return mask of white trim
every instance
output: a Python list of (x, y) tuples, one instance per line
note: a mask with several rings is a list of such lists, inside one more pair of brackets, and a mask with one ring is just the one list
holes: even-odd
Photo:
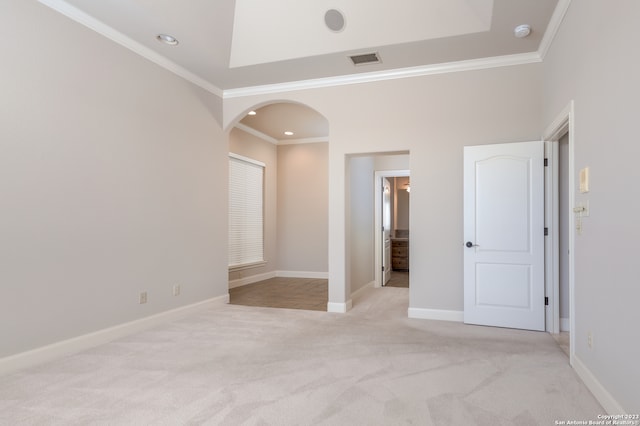
[(301, 271), (276, 271), (276, 276), (279, 277), (304, 278), (317, 279), (328, 279), (329, 275), (328, 272)]
[(570, 131), (569, 124), (569, 119), (572, 118), (574, 106), (574, 102), (572, 100), (556, 117), (552, 123), (547, 127), (544, 133), (544, 140), (558, 140), (566, 133)]
[(328, 279), (328, 272), (298, 271), (273, 271), (254, 275), (229, 281), (229, 289), (235, 288), (273, 278), (277, 277), (294, 278), (323, 279)]
[(545, 177), (544, 181), (545, 189), (545, 227), (549, 232), (545, 239), (545, 294), (548, 298), (550, 303), (545, 308), (545, 331), (555, 334), (560, 333), (559, 318), (559, 209), (559, 173), (558, 155), (559, 149), (557, 141), (544, 140), (545, 152), (545, 159), (548, 159), (548, 165), (545, 169)]
[(353, 299), (357, 297), (366, 290), (374, 288), (376, 283), (374, 282), (376, 281), (371, 281), (363, 286), (357, 290), (351, 293), (351, 298)]
[(538, 52), (524, 53), (477, 59), (428, 65), (349, 75), (305, 80), (224, 90), (222, 99), (227, 99), (257, 95), (281, 93), (293, 91), (346, 85), (390, 80), (467, 71), (487, 69), (499, 67), (538, 63), (542, 61)]
[(278, 145), (278, 140), (266, 134), (241, 123), (237, 123), (234, 127), (240, 130), (250, 134), (275, 145)]
[(344, 303), (330, 302), (327, 303), (327, 312), (334, 313), (345, 313), (350, 310), (352, 309), (352, 301), (350, 298), (348, 301)]
[(37, 0), (41, 3), (113, 41), (190, 82), (215, 95), (225, 99), (264, 94), (269, 94), (300, 90), (373, 82), (414, 77), (527, 64), (541, 62), (546, 54), (565, 15), (571, 0), (560, 0), (546, 30), (537, 52), (532, 52), (420, 66), (365, 73), (254, 86), (224, 90), (153, 50), (63, 0)]
[(269, 94), (300, 90), (373, 82), (414, 77), (527, 64), (541, 62), (548, 51), (572, 0), (559, 0), (537, 51), (524, 53), (420, 66), (365, 73), (254, 86), (224, 90), (153, 50), (63, 0), (37, 0), (42, 4), (64, 15), (173, 73), (215, 95), (225, 99), (264, 94)]
[(223, 90), (160, 54), (127, 36), (63, 0), (37, 0), (41, 3), (100, 34), (154, 63), (211, 93), (219, 97), (223, 97)]
[(228, 156), (232, 158), (233, 158), (253, 164), (261, 167), (266, 168), (266, 164), (257, 160), (252, 159), (241, 155), (230, 152), (229, 152)]
[(408, 308), (408, 318), (420, 319), (435, 320), (457, 322), (463, 322), (464, 318), (464, 311), (442, 310), (434, 309), (412, 308)]
[(541, 59), (544, 60), (552, 44), (571, 3), (571, 0), (559, 0), (542, 39), (539, 46), (538, 53)]
[(240, 287), (246, 285), (273, 278), (277, 276), (273, 270), (272, 272), (263, 273), (254, 275), (229, 281), (229, 289)]
[(0, 375), (8, 374), (26, 368), (80, 352), (96, 346), (108, 343), (112, 341), (150, 328), (214, 306), (229, 302), (229, 294), (221, 296), (163, 312), (143, 318), (93, 332), (6, 357), (0, 359)]
[[(543, 140), (548, 141), (557, 141), (568, 132), (568, 174), (569, 178), (568, 187), (568, 195), (571, 213), (575, 198), (575, 130), (574, 101), (572, 100), (562, 111), (547, 128), (543, 136)], [(570, 311), (569, 315), (570, 349), (570, 364), (573, 365), (575, 354), (575, 302), (574, 298), (575, 290), (575, 216), (569, 212), (569, 222), (568, 226), (569, 236), (569, 295)], [(554, 317), (559, 317), (559, 297), (554, 297), (552, 302)], [(553, 295), (559, 294), (558, 282), (554, 282)]]
[(285, 139), (279, 140), (272, 137), (251, 127), (241, 123), (237, 123), (234, 127), (240, 130), (250, 134), (272, 144), (277, 145), (294, 145), (298, 144), (319, 143), (324, 143), (328, 142), (328, 136), (320, 137), (314, 137), (295, 139)]
[(265, 259), (261, 261), (236, 265), (232, 265), (228, 266), (228, 271), (231, 272), (241, 271), (243, 270), (257, 268), (265, 266), (268, 263)]
[(559, 331), (562, 332), (566, 332), (570, 331), (570, 319), (568, 318), (561, 318), (559, 319), (560, 325)]
[(574, 355), (572, 365), (577, 374), (608, 414), (613, 415), (627, 414), (623, 408), (615, 399), (597, 379), (594, 375), (578, 357)]
[(293, 145), (297, 144), (320, 143), (325, 143), (329, 141), (328, 137), (324, 136), (326, 137), (314, 137), (295, 139), (278, 140), (278, 145)]

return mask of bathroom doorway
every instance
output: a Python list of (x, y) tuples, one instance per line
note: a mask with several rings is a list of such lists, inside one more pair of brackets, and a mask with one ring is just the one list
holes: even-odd
[(376, 272), (375, 287), (409, 287), (410, 254), (410, 219), (409, 215), (410, 207), (410, 170), (384, 170), (375, 172), (375, 228), (376, 232), (375, 245), (376, 260), (375, 264)]

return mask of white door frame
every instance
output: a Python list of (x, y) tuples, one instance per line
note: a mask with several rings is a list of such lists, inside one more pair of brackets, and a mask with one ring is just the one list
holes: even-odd
[(548, 160), (548, 167), (545, 167), (545, 228), (549, 231), (545, 241), (545, 296), (549, 298), (549, 303), (545, 308), (545, 330), (550, 333), (556, 334), (560, 332), (559, 305), (559, 242), (560, 238), (559, 229), (559, 166), (558, 161), (559, 157), (558, 142), (544, 138), (545, 160)]
[(375, 249), (374, 247), (375, 259), (374, 266), (375, 270), (374, 277), (375, 282), (374, 287), (378, 288), (382, 286), (382, 281), (383, 279), (381, 254), (383, 250), (383, 243), (381, 234), (382, 224), (382, 187), (381, 178), (398, 177), (406, 177), (410, 176), (410, 170), (383, 170), (383, 171), (374, 171), (374, 212), (374, 233), (375, 237), (374, 241)]
[[(545, 217), (549, 219), (550, 229), (545, 259), (548, 280), (547, 287), (550, 304), (547, 310), (547, 320), (546, 331), (557, 334), (560, 330), (559, 280), (558, 267), (559, 260), (558, 245), (559, 234), (558, 229), (559, 224), (558, 211), (558, 189), (557, 156), (550, 158), (554, 171), (552, 170), (546, 184), (546, 206)], [(575, 177), (574, 150), (575, 146), (574, 115), (574, 103), (572, 100), (547, 128), (542, 139), (549, 145), (556, 145), (550, 149), (551, 154), (557, 152), (558, 140), (568, 132), (568, 148), (569, 204), (571, 213), (575, 198)], [(575, 275), (574, 253), (575, 241), (575, 216), (569, 212), (569, 288), (570, 310), (570, 362), (572, 366), (575, 354), (575, 302), (574, 297)]]
[[(464, 147), (464, 295), (464, 323), (544, 331), (546, 326), (545, 315), (545, 287), (544, 184), (544, 144), (540, 139), (535, 141), (506, 143)], [(503, 229), (499, 216), (504, 219), (510, 229)], [(496, 217), (495, 205), (501, 206)], [(520, 196), (509, 196), (515, 190)]]

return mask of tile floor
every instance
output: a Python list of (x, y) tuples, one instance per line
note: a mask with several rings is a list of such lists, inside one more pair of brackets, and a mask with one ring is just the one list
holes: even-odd
[[(238, 305), (322, 311), (326, 311), (328, 298), (328, 280), (322, 279), (288, 278), (278, 277), (230, 289), (230, 303)], [(409, 271), (393, 271), (389, 282), (385, 287), (409, 288)]]
[(390, 281), (384, 286), (388, 287), (392, 287), (409, 288), (409, 271), (392, 271)]
[(321, 279), (289, 278), (278, 277), (230, 289), (230, 303), (238, 305), (296, 309), (326, 311), (328, 299), (328, 280)]

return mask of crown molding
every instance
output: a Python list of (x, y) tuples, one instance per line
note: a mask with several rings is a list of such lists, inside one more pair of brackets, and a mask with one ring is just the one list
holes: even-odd
[(278, 145), (279, 141), (276, 139), (251, 127), (248, 126), (241, 123), (237, 123), (234, 127), (240, 130), (250, 134), (272, 144)]
[(525, 53), (437, 64), (339, 76), (246, 87), (223, 90), (160, 54), (127, 36), (63, 0), (37, 0), (42, 4), (89, 28), (203, 89), (219, 97), (226, 99), (294, 91), (390, 80), (493, 68), (542, 62), (550, 47), (571, 3), (571, 0), (559, 0), (537, 51)]
[(571, 3), (571, 0), (559, 0), (542, 39), (538, 50), (539, 56), (543, 61), (550, 48)]
[(297, 144), (318, 143), (328, 142), (328, 137), (317, 137), (294, 139), (283, 139), (279, 140), (272, 137), (251, 127), (248, 126), (241, 123), (237, 123), (234, 127), (240, 130), (250, 134), (272, 144), (277, 145), (293, 145)]
[(223, 97), (225, 99), (302, 90), (373, 82), (458, 72), (535, 63), (542, 62), (538, 51), (526, 53), (469, 60), (398, 69), (341, 76), (306, 80), (291, 82), (224, 90)]
[(219, 97), (223, 97), (223, 90), (172, 61), (164, 56), (137, 42), (106, 24), (100, 21), (63, 0), (37, 0), (42, 4), (93, 30), (139, 55), (211, 93)]
[(309, 137), (311, 138), (288, 139), (282, 139), (278, 141), (278, 145), (294, 145), (299, 144), (320, 143), (329, 142), (329, 137)]

